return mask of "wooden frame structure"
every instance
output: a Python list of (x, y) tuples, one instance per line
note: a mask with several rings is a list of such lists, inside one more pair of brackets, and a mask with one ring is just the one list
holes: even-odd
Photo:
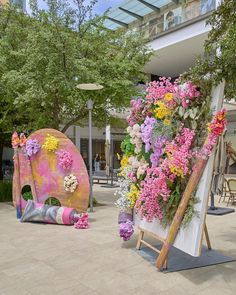
[[(159, 236), (151, 232), (144, 229), (139, 226), (138, 228), (139, 232), (138, 241), (137, 240), (136, 250), (141, 250), (142, 244), (146, 245), (148, 247), (154, 251), (159, 255), (160, 255), (161, 251), (153, 246), (151, 244), (144, 240), (144, 234), (148, 235), (156, 239), (164, 244), (165, 240)], [(206, 223), (204, 227), (204, 232), (208, 250), (210, 250), (212, 249), (208, 231)], [(167, 255), (162, 268), (165, 270), (168, 266), (168, 255)]]

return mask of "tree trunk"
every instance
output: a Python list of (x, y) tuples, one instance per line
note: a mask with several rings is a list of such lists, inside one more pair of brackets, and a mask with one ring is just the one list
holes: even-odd
[(85, 118), (87, 114), (87, 109), (86, 111), (82, 113), (76, 117), (72, 119), (68, 122), (65, 125), (61, 130), (62, 133), (65, 133), (68, 129), (71, 126), (75, 124), (79, 121), (80, 121)]

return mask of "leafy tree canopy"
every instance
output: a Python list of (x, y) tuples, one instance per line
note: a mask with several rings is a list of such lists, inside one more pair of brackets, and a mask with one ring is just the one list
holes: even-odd
[(236, 91), (235, 87), (236, 83), (236, 0), (225, 0), (217, 9), (208, 20), (207, 24), (211, 26), (207, 41), (205, 43), (205, 59), (198, 59), (196, 65), (191, 69), (189, 73), (192, 79), (202, 81), (204, 77), (208, 82), (212, 81), (214, 84), (218, 84), (224, 78), (226, 82), (225, 94), (227, 99), (236, 99)]
[[(139, 34), (122, 30), (111, 31), (103, 26), (104, 17), (94, 17), (91, 12), (96, 1), (92, 1), (87, 5), (85, 0), (74, 0), (73, 6), (68, 1), (56, 0), (46, 0), (48, 10), (40, 10), (36, 0), (31, 0), (32, 15), (30, 16), (18, 11), (13, 7), (2, 7), (0, 15), (0, 82), (1, 118), (0, 126), (3, 130), (11, 128), (17, 124), (31, 130), (43, 127), (51, 127), (59, 129), (61, 124), (65, 124), (64, 132), (71, 124), (80, 123), (87, 116), (86, 101), (90, 98), (94, 100), (94, 109), (93, 114), (95, 122), (104, 124), (110, 109), (121, 109), (128, 105), (131, 96), (135, 95), (137, 91), (135, 84), (140, 81), (145, 79), (141, 71), (151, 54), (150, 50), (145, 45), (145, 41)], [(105, 89), (98, 91), (83, 91), (76, 88), (77, 83), (98, 83), (103, 85)]]

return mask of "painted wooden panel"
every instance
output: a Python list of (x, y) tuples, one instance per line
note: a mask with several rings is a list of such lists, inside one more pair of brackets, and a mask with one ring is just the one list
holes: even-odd
[[(53, 129), (43, 129), (37, 131), (30, 135), (28, 139), (37, 139), (39, 142), (41, 147), (40, 151), (36, 154), (29, 158), (26, 154), (24, 148), (19, 148), (14, 157), (13, 195), (14, 204), (16, 204), (17, 198), (21, 192), (22, 188), (26, 185), (30, 185), (31, 187), (34, 200), (40, 203), (44, 203), (50, 196), (58, 199), (62, 206), (71, 207), (76, 209), (80, 212), (84, 212), (88, 209), (89, 193), (89, 180), (87, 170), (79, 151), (73, 143), (62, 133)], [(70, 170), (65, 170), (59, 166), (58, 157), (56, 153), (47, 151), (48, 150), (42, 148), (42, 146), (48, 134), (56, 137), (59, 141), (58, 150), (62, 149), (67, 151), (72, 155), (73, 161)], [(79, 183), (77, 188), (73, 193), (64, 191), (64, 177), (71, 173), (75, 175)], [(26, 202), (21, 195), (20, 203), (22, 210), (25, 206)]]

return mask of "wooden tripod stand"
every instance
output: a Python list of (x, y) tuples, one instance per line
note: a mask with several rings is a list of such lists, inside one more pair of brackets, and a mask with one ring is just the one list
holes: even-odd
[[(151, 245), (151, 244), (144, 240), (144, 234), (145, 234), (152, 237), (156, 239), (164, 244), (165, 240), (159, 236), (151, 232), (144, 229), (139, 226), (138, 228), (139, 230), (139, 234), (137, 243), (136, 248), (136, 250), (140, 250), (143, 244), (145, 245), (154, 251), (159, 255), (161, 251), (155, 247)], [(204, 231), (205, 239), (207, 244), (208, 250), (210, 250), (212, 249), (208, 231), (206, 223), (205, 223), (204, 227)], [(163, 269), (167, 269), (168, 265), (168, 255), (163, 265)]]

